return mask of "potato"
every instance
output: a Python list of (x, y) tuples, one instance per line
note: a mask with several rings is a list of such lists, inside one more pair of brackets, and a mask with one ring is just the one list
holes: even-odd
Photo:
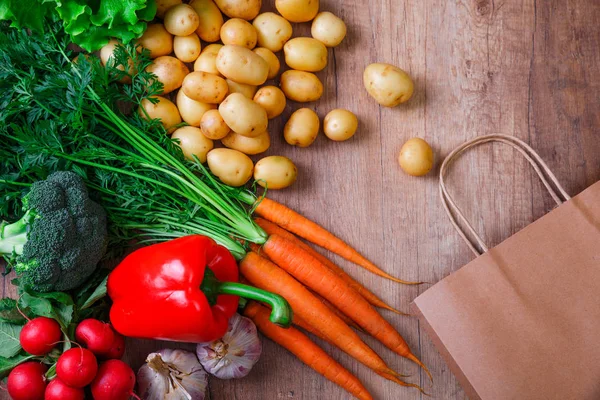
[[(111, 59), (116, 47), (120, 42), (112, 38), (106, 45), (101, 48), (100, 53), (100, 58), (103, 65), (106, 66), (109, 62), (110, 58)], [(130, 59), (129, 62), (130, 67), (128, 73), (132, 75), (136, 72), (133, 64), (133, 60)], [(131, 77), (125, 75), (119, 82), (126, 83), (131, 83)], [(124, 70), (124, 68), (121, 64), (118, 68), (120, 70)]]
[(171, 54), (173, 50), (173, 37), (165, 28), (162, 24), (149, 24), (146, 30), (136, 42), (143, 48), (138, 47), (137, 50), (141, 53), (142, 48), (150, 50), (150, 57), (154, 59), (161, 56), (165, 56)]
[(321, 12), (314, 19), (311, 26), (311, 33), (312, 37), (318, 40), (328, 47), (334, 47), (340, 44), (345, 37), (347, 32), (346, 26), (343, 20), (330, 12)]
[(414, 89), (414, 85), (409, 75), (401, 69), (392, 65), (383, 63), (375, 63), (367, 66), (364, 71), (363, 76), (363, 83), (368, 93), (381, 105), (388, 107), (394, 107), (409, 100), (413, 93)]
[(179, 90), (176, 99), (176, 103), (183, 121), (192, 126), (199, 127), (201, 123), (201, 119), (204, 114), (210, 110), (215, 110), (217, 105), (200, 102), (192, 99), (185, 95), (184, 90)]
[(200, 123), (200, 128), (203, 134), (208, 138), (212, 140), (218, 140), (223, 138), (229, 134), (230, 130), (229, 126), (225, 122), (220, 114), (218, 110), (214, 109), (208, 111), (203, 114)]
[(215, 104), (221, 103), (228, 93), (228, 89), (227, 82), (222, 78), (216, 75), (211, 74), (204, 72), (196, 71), (187, 75), (183, 80), (182, 89), (186, 96), (194, 100), (206, 103)]
[(266, 81), (269, 71), (269, 66), (265, 60), (260, 56), (256, 54), (251, 50), (244, 47), (232, 45), (224, 45), (219, 51), (216, 60), (216, 64), (217, 68), (222, 75), (236, 82), (252, 85), (261, 85)]
[(231, 18), (240, 18), (248, 21), (252, 20), (257, 16), (260, 11), (262, 4), (262, 0), (215, 0), (216, 3), (220, 10), (226, 15)]
[(286, 64), (293, 69), (312, 72), (320, 71), (326, 67), (327, 63), (327, 49), (324, 44), (317, 40), (312, 38), (302, 37), (298, 37), (290, 40), (284, 45), (284, 51)]
[(355, 133), (358, 127), (358, 120), (355, 114), (345, 109), (334, 109), (325, 116), (323, 123), (323, 129), (326, 136), (330, 139), (336, 141), (344, 141), (352, 137)]
[(258, 161), (254, 169), (254, 178), (258, 184), (269, 189), (280, 189), (288, 187), (296, 181), (297, 175), (297, 168), (290, 159), (282, 156), (268, 156)]
[(223, 17), (219, 9), (212, 0), (192, 0), (189, 4), (195, 10), (199, 17), (199, 24), (196, 33), (200, 38), (206, 42), (217, 42), (220, 38), (220, 30), (223, 23)]
[(254, 19), (253, 24), (257, 32), (258, 44), (260, 46), (268, 49), (273, 52), (277, 52), (281, 50), (286, 42), (291, 38), (293, 31), (291, 24), (284, 18), (272, 12), (267, 12), (259, 15)]
[(187, 36), (196, 31), (199, 25), (200, 21), (198, 14), (193, 7), (187, 4), (179, 4), (168, 9), (164, 17), (164, 25), (167, 31), (172, 34), (178, 36)]
[(218, 148), (210, 151), (207, 156), (207, 160), (210, 171), (220, 179), (225, 184), (236, 187), (244, 185), (252, 177), (253, 167), (253, 162), (248, 156), (236, 150), (223, 148)]
[(154, 105), (149, 99), (143, 99), (139, 108), (138, 109), (138, 113), (141, 117), (145, 118), (149, 117), (151, 119), (160, 119), (163, 126), (169, 132), (176, 128), (173, 126), (180, 124), (182, 121), (178, 110), (174, 103), (173, 103), (168, 99), (161, 96), (153, 96), (159, 101)]
[(201, 45), (200, 40), (196, 34), (192, 33), (191, 35), (185, 36), (176, 36), (173, 42), (174, 52), (176, 57), (183, 62), (193, 62), (197, 59), (200, 54), (201, 50)]
[(184, 126), (174, 131), (171, 137), (173, 139), (179, 139), (179, 145), (186, 159), (191, 161), (195, 161), (194, 155), (202, 163), (206, 162), (208, 152), (213, 149), (214, 145), (213, 141), (205, 137), (199, 128), (190, 126)]
[(229, 91), (229, 94), (234, 93), (240, 93), (252, 100), (257, 90), (257, 86), (238, 83), (229, 79), (226, 79)]
[(422, 176), (427, 174), (432, 169), (434, 162), (434, 157), (432, 149), (427, 142), (419, 138), (411, 138), (402, 147), (398, 157), (398, 161), (402, 169), (408, 174), (414, 176)]
[(274, 86), (264, 86), (259, 89), (255, 95), (253, 99), (254, 101), (266, 110), (268, 119), (272, 119), (280, 115), (284, 110), (286, 106), (286, 98), (283, 92), (278, 88)]
[(263, 58), (267, 63), (269, 67), (269, 70), (267, 78), (272, 79), (276, 77), (279, 71), (280, 67), (280, 62), (276, 55), (270, 50), (264, 47), (258, 47), (253, 50), (256, 54)]
[(180, 87), (185, 77), (189, 74), (189, 70), (186, 65), (176, 58), (169, 56), (162, 56), (155, 59), (151, 65), (146, 68), (146, 71), (154, 73), (157, 77), (159, 81), (163, 83), (164, 86), (162, 94), (167, 94)]
[(219, 51), (223, 45), (219, 44), (210, 44), (203, 50), (197, 59), (194, 64), (194, 71), (202, 71), (223, 77), (216, 67), (216, 58)]
[(280, 76), (280, 86), (288, 99), (299, 102), (309, 102), (318, 100), (322, 96), (323, 90), (323, 85), (317, 76), (310, 72), (291, 70), (287, 70)]
[(231, 132), (221, 140), (223, 145), (229, 148), (237, 150), (249, 155), (255, 155), (267, 151), (270, 146), (270, 136), (268, 131), (265, 131), (257, 136), (252, 138), (241, 135), (234, 132)]
[(317, 15), (319, 8), (319, 0), (275, 0), (275, 6), (278, 12), (288, 21), (297, 23), (310, 21)]
[(233, 131), (245, 136), (251, 137), (255, 137), (267, 130), (268, 122), (266, 111), (259, 105), (250, 99), (239, 93), (232, 93), (220, 104), (218, 109), (225, 122)]
[(156, 16), (162, 19), (164, 16), (167, 10), (172, 7), (179, 4), (182, 4), (182, 0), (156, 0), (156, 4), (157, 8)]
[(300, 147), (309, 147), (316, 139), (319, 131), (320, 121), (318, 115), (313, 110), (306, 108), (302, 108), (295, 111), (290, 117), (284, 127), (284, 139), (288, 144)]
[(252, 49), (256, 46), (257, 40), (257, 33), (255, 28), (248, 21), (238, 18), (233, 18), (225, 22), (220, 31), (221, 42), (222, 41), (224, 45), (236, 45)]

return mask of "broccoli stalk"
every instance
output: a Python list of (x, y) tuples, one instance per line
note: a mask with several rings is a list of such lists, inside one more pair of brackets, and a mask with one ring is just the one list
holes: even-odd
[(23, 248), (27, 241), (27, 227), (35, 217), (33, 212), (29, 209), (21, 219), (11, 224), (4, 221), (0, 224), (0, 254), (15, 254), (19, 255), (23, 253)]

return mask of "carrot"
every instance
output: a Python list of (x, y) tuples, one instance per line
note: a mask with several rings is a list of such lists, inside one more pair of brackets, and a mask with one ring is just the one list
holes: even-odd
[(366, 332), (350, 318), (343, 313), (339, 310), (330, 302), (318, 294), (311, 291), (312, 294), (324, 304), (343, 321), (349, 326), (361, 332), (366, 333)]
[(339, 277), (308, 253), (291, 242), (278, 235), (271, 235), (263, 246), (263, 250), (272, 261), (297, 279), (332, 303), (341, 311), (358, 323), (364, 330), (396, 353), (414, 362), (424, 369), (432, 380), (431, 374), (424, 365), (410, 350), (406, 342), (398, 332), (361, 296)]
[(390, 306), (349, 275), (341, 268), (327, 258), (299, 239), (293, 234), (273, 223), (260, 217), (254, 218), (254, 220), (268, 235), (277, 234), (291, 241), (301, 248), (305, 250), (327, 267), (343, 279), (350, 286), (363, 296), (369, 303), (376, 307), (382, 308), (404, 316), (409, 314), (401, 312)]
[(355, 376), (327, 354), (327, 353), (300, 331), (292, 327), (285, 329), (277, 326), (269, 321), (269, 313), (267, 309), (254, 302), (249, 302), (244, 311), (244, 315), (251, 318), (261, 332), (266, 336), (288, 350), (307, 365), (329, 380), (340, 386), (357, 398), (363, 400), (372, 400), (372, 397), (364, 386)]

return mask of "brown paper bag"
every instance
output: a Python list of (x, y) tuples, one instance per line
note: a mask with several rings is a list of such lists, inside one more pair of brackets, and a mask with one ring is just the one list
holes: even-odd
[[(413, 307), (434, 343), (471, 399), (499, 399), (538, 400), (545, 399), (575, 400), (600, 399), (600, 181), (571, 199), (560, 186), (540, 157), (524, 142), (510, 136), (492, 135), (477, 138), (464, 144), (448, 156), (440, 170), (440, 194), (453, 224), (479, 257), (427, 290), (414, 301)], [(518, 150), (528, 159), (559, 206), (546, 215), (495, 247), (489, 250), (464, 217), (446, 190), (444, 183), (445, 171), (455, 157), (473, 146), (491, 141), (507, 144)], [(468, 239), (456, 219), (475, 240), (476, 244)]]

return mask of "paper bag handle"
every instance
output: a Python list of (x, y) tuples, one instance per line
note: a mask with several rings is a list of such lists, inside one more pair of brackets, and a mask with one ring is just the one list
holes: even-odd
[[(527, 144), (521, 140), (512, 136), (497, 134), (480, 136), (466, 142), (455, 149), (448, 155), (441, 165), (439, 177), (439, 191), (443, 206), (452, 224), (474, 254), (478, 256), (490, 250), (487, 245), (470, 224), (447, 191), (444, 180), (447, 170), (450, 166), (462, 153), (471, 148), (484, 143), (493, 142), (498, 142), (511, 146), (522, 154), (532, 166), (546, 188), (558, 206), (571, 198), (563, 188), (549, 168), (537, 153)], [(475, 240), (476, 244), (471, 241), (463, 229), (459, 224), (456, 217), (460, 219), (465, 227)], [(549, 183), (548, 178), (554, 185), (554, 187)]]

